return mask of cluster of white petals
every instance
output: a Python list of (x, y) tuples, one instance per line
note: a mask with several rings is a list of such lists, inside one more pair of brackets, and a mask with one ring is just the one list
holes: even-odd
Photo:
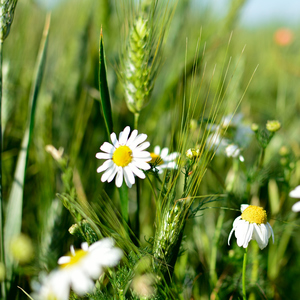
[(150, 166), (148, 163), (151, 159), (150, 153), (144, 150), (150, 146), (150, 142), (144, 142), (147, 138), (147, 134), (138, 134), (138, 130), (133, 130), (130, 136), (130, 128), (128, 125), (119, 135), (119, 140), (114, 132), (110, 136), (112, 144), (106, 142), (99, 148), (104, 152), (98, 152), (95, 158), (107, 160), (97, 169), (98, 173), (105, 171), (101, 178), (101, 182), (111, 182), (116, 176), (115, 183), (117, 187), (121, 187), (124, 177), (126, 185), (131, 188), (135, 181), (135, 175), (144, 180), (145, 176), (143, 170), (149, 170)]
[(162, 149), (161, 150), (160, 146), (155, 146), (154, 151), (154, 152), (150, 154), (152, 158), (151, 163), (153, 164), (160, 174), (162, 173), (164, 169), (177, 169), (178, 166), (176, 160), (178, 158), (179, 154), (178, 152), (174, 152), (169, 154), (169, 149), (166, 147)]
[(70, 256), (63, 256), (58, 260), (59, 268), (53, 271), (46, 277), (42, 286), (34, 299), (43, 300), (69, 300), (70, 290), (73, 290), (78, 296), (83, 296), (87, 293), (92, 292), (95, 286), (94, 281), (98, 279), (104, 272), (103, 268), (108, 267), (112, 267), (118, 264), (123, 255), (121, 249), (114, 247), (113, 239), (106, 238), (96, 242), (90, 246), (86, 243), (82, 243), (80, 250), (75, 250), (73, 246), (71, 246)]
[[(293, 198), (300, 198), (300, 185), (298, 186), (293, 190), (289, 193), (289, 196)], [(296, 202), (292, 207), (292, 211), (296, 212), (300, 212), (300, 201)]]
[[(234, 231), (237, 239), (237, 245), (240, 247), (247, 248), (250, 241), (252, 240), (256, 240), (260, 248), (260, 249), (264, 249), (268, 245), (268, 241), (271, 236), (274, 244), (274, 235), (273, 230), (271, 226), (268, 222), (261, 223), (261, 222), (256, 223), (254, 222), (250, 222), (247, 220), (243, 219), (241, 215), (234, 220), (233, 224), (233, 228), (229, 235), (228, 242), (228, 246), (232, 235)], [(242, 213), (248, 208), (253, 208), (254, 206), (250, 206), (242, 203), (241, 208)], [(260, 209), (260, 207), (254, 207)], [(260, 211), (265, 212), (263, 210), (262, 210)], [(258, 214), (261, 212), (259, 211)]]

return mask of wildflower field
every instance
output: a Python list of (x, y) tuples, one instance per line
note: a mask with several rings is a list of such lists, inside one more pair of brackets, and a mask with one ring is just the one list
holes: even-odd
[(254, 30), (239, 26), (239, 16), (247, 0), (229, 0), (226, 16), (218, 17), (196, 0), (66, 0), (62, 1), (22, 0), (0, 0), (1, 147), (0, 166), (0, 271), (1, 299), (67, 300), (84, 299), (145, 299), (215, 300), (240, 299), (299, 299), (300, 254), (300, 84), (299, 30), (282, 28), (277, 23)]

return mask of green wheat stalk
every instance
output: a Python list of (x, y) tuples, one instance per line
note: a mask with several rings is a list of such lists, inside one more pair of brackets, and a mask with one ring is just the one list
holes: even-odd
[[(0, 245), (1, 243), (0, 252), (1, 250), (0, 257), (1, 261), (5, 266), (5, 259), (4, 240), (3, 223), (4, 219), (2, 189), (2, 150), (3, 148), (2, 143), (2, 113), (1, 109), (2, 105), (2, 93), (3, 89), (2, 84), (2, 73), (3, 51), (3, 44), (5, 40), (9, 34), (12, 22), (13, 22), (14, 13), (18, 0), (1, 0), (0, 5), (0, 236)], [(2, 295), (3, 299), (6, 299), (6, 291), (5, 282), (2, 282), (1, 285)]]

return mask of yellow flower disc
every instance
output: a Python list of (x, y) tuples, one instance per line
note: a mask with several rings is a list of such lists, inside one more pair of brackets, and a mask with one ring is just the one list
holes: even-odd
[(243, 220), (247, 221), (250, 223), (262, 224), (266, 224), (267, 222), (267, 215), (265, 210), (261, 207), (257, 206), (249, 205), (243, 212), (241, 216)]
[(132, 152), (130, 148), (128, 146), (124, 145), (125, 146), (120, 146), (114, 151), (112, 159), (114, 163), (118, 166), (124, 167), (128, 165), (132, 160)]
[(164, 162), (160, 155), (154, 153), (150, 153), (151, 158), (152, 158), (150, 162), (149, 163), (157, 166), (160, 165), (162, 165)]
[(71, 256), (71, 258), (69, 262), (61, 265), (62, 268), (68, 267), (72, 266), (76, 264), (84, 257), (88, 254), (88, 252), (80, 249), (75, 251), (75, 255), (73, 256)]

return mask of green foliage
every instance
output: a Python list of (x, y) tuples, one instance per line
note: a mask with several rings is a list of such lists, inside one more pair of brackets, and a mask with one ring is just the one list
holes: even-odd
[[(237, 246), (234, 234), (228, 247), (228, 237), (233, 221), (240, 213), (240, 205), (245, 203), (264, 206), (275, 234), (275, 243), (260, 251), (253, 240), (249, 245), (246, 278), (246, 291), (249, 299), (294, 299), (298, 297), (297, 276), (300, 265), (299, 218), (290, 208), (296, 200), (288, 196), (290, 191), (300, 184), (299, 98), (299, 71), (298, 38), (284, 48), (273, 41), (274, 27), (250, 31), (237, 25), (238, 15), (246, 1), (232, 0), (225, 18), (217, 19), (206, 10), (201, 11), (194, 1), (141, 1), (75, 0), (63, 1), (53, 8), (49, 40), (46, 32), (40, 51), (39, 47), (45, 14), (44, 9), (33, 1), (19, 1), (16, 11), (11, 13), (9, 23), (1, 22), (3, 49), (3, 104), (10, 104), (2, 113), (3, 126), (2, 185), (6, 221), (5, 238), (7, 243), (14, 232), (23, 232), (31, 238), (36, 253), (34, 261), (24, 265), (6, 260), (6, 296), (2, 288), (2, 299), (28, 299), (18, 286), (29, 294), (38, 277), (56, 268), (58, 258), (68, 252), (72, 243), (77, 249), (84, 240), (90, 244), (110, 236), (125, 255), (116, 267), (107, 268), (96, 283), (94, 292), (81, 297), (72, 292), (69, 299), (238, 299), (242, 297), (242, 277), (243, 249)], [(157, 160), (145, 174), (146, 178), (130, 189), (124, 184), (117, 192), (114, 181), (102, 183), (95, 169), (104, 162), (96, 160), (95, 153), (113, 131), (117, 134), (126, 126), (133, 124), (132, 112), (135, 116), (134, 128), (148, 136), (150, 153), (156, 144), (178, 153), (177, 169), (158, 171), (163, 159)], [(282, 128), (267, 125), (267, 121), (279, 119)], [(231, 145), (238, 147), (229, 156), (227, 147)], [(32, 72), (37, 61), (36, 77), (32, 80)], [(143, 287), (149, 292), (146, 296), (141, 293)], [(23, 155), (20, 163), (18, 154)]]

